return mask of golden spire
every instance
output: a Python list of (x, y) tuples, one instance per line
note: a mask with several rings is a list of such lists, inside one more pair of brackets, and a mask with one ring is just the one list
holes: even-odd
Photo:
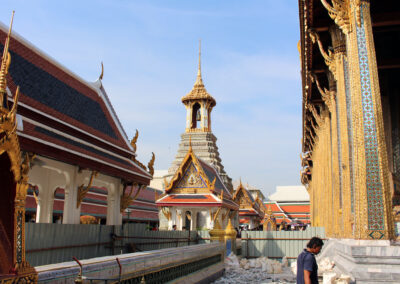
[(182, 98), (182, 102), (185, 104), (190, 101), (197, 100), (206, 100), (210, 102), (211, 103), (211, 107), (215, 107), (216, 103), (215, 99), (206, 91), (204, 84), (202, 80), (201, 71), (201, 40), (199, 40), (199, 56), (198, 71), (196, 80), (192, 89), (187, 95)]
[(199, 60), (198, 65), (198, 71), (196, 80), (195, 85), (202, 85), (204, 86), (202, 79), (201, 72), (201, 39), (199, 39), (199, 57), (198, 62)]
[(14, 11), (13, 11), (10, 25), (9, 30), (4, 46), (3, 53), (0, 70), (0, 108), (4, 107), (3, 106), (3, 101), (4, 95), (6, 92), (6, 85), (7, 87), (6, 78), (6, 74), (7, 76), (9, 66), (11, 62), (11, 56), (8, 51), (11, 33), (14, 14)]

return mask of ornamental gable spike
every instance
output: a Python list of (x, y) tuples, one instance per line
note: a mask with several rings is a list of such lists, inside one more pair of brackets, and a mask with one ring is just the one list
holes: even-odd
[(7, 83), (6, 82), (6, 76), (8, 72), (8, 69), (10, 65), (11, 61), (11, 56), (8, 50), (9, 50), (9, 45), (12, 28), (13, 20), (15, 11), (13, 11), (12, 14), (10, 25), (6, 40), (4, 46), (3, 53), (0, 70), (0, 108), (2, 108), (4, 95), (6, 92)]
[(99, 77), (99, 80), (102, 80), (104, 75), (104, 66), (102, 61), (101, 63), (101, 73)]

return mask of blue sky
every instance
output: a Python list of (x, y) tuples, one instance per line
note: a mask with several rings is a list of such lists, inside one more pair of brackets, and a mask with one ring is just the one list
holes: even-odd
[(12, 9), (16, 11), (13, 30), (81, 77), (89, 81), (95, 81), (100, 73), (100, 61), (104, 62), (105, 69), (103, 84), (128, 136), (132, 137), (136, 128), (139, 129), (138, 152), (139, 159), (146, 165), (153, 150), (156, 154), (156, 169), (167, 169), (175, 156), (185, 124), (185, 109), (180, 100), (193, 87), (197, 69), (198, 39), (202, 38), (202, 66), (203, 80), (208, 91), (216, 100), (217, 104), (212, 113), (212, 126), (226, 171), (234, 179), (238, 179), (263, 189), (264, 193), (272, 193), (277, 185), (299, 185), (301, 138), (301, 90), (300, 67), (297, 45), (299, 38), (298, 11), (297, 2), (292, 0), (216, 1), (175, 1), (163, 0), (155, 1), (111, 0), (88, 1), (2, 0), (0, 12), (0, 21), (8, 25)]

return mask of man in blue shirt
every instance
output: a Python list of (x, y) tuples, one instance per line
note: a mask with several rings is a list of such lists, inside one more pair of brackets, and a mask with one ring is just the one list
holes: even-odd
[(300, 254), (297, 259), (297, 284), (318, 284), (318, 266), (316, 262), (315, 257), (320, 251), (323, 245), (323, 241), (317, 237), (313, 237), (308, 243), (306, 248)]

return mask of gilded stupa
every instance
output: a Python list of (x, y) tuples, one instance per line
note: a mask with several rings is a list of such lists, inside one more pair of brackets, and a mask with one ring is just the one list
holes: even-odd
[(181, 136), (181, 140), (176, 157), (168, 171), (168, 175), (172, 176), (179, 167), (189, 148), (190, 142), (196, 156), (212, 166), (217, 170), (226, 187), (232, 192), (233, 188), (231, 178), (227, 175), (221, 162), (221, 160), (216, 143), (217, 138), (215, 136), (211, 131), (211, 112), (216, 103), (215, 99), (207, 92), (202, 79), (201, 70), (201, 44), (200, 42), (199, 53), (199, 59), (197, 77), (194, 85), (191, 91), (181, 99), (186, 108), (186, 130)]

